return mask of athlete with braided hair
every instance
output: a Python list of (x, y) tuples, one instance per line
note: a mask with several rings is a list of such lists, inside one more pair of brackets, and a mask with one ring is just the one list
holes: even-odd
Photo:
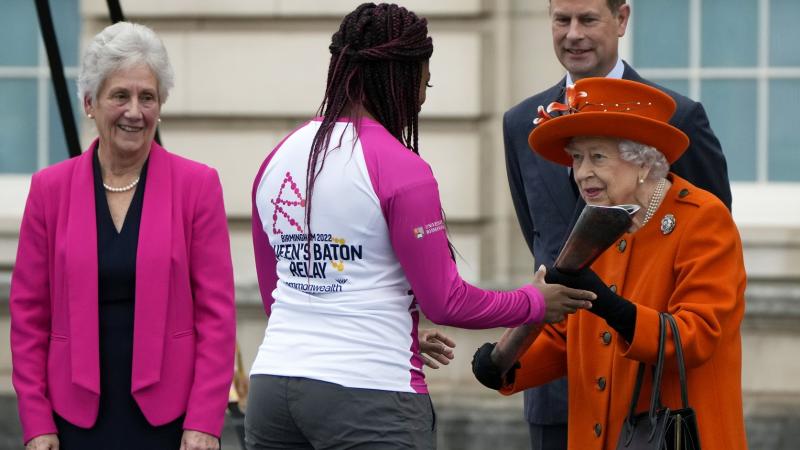
[(543, 273), (537, 273), (532, 284), (510, 292), (483, 291), (461, 280), (449, 248), (437, 185), (430, 168), (418, 155), (418, 116), (430, 77), (428, 62), (434, 50), (425, 19), (397, 5), (364, 3), (344, 18), (330, 45), (331, 58), (325, 94), (318, 116), (284, 138), (265, 160), (253, 183), (253, 238), (260, 289), (269, 323), (252, 369), (246, 421), (247, 449), (434, 449), (436, 444), (434, 415), (423, 374), (417, 330), (420, 310), (433, 322), (467, 328), (487, 328), (559, 321), (567, 314), (589, 306), (593, 293), (545, 284)]

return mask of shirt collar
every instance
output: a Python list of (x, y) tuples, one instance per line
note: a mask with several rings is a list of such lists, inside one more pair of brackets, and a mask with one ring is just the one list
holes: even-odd
[[(624, 71), (624, 65), (622, 59), (618, 57), (618, 59), (615, 65), (612, 69), (606, 76), (606, 78), (621, 79), (623, 75)], [(567, 71), (566, 78), (566, 85), (568, 86), (575, 83), (572, 79), (571, 74)]]

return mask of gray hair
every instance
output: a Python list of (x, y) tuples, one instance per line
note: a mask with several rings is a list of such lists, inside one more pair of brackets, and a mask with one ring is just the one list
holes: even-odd
[(174, 85), (174, 73), (163, 43), (153, 30), (143, 25), (127, 22), (119, 22), (105, 28), (92, 39), (83, 58), (78, 79), (78, 95), (82, 102), (88, 95), (95, 102), (100, 88), (108, 76), (118, 70), (144, 64), (150, 68), (157, 79), (159, 100), (161, 104), (165, 102), (171, 89)]
[(620, 139), (618, 146), (621, 160), (622, 159), (636, 165), (642, 165), (650, 168), (647, 179), (658, 180), (665, 177), (669, 170), (669, 164), (664, 154), (654, 147), (630, 140), (624, 139)]

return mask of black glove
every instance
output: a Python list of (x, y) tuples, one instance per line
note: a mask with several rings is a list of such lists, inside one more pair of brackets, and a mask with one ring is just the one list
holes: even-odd
[(476, 379), (483, 385), (491, 389), (498, 390), (504, 386), (509, 385), (514, 383), (516, 369), (520, 367), (519, 362), (516, 362), (504, 377), (499, 368), (495, 366), (491, 359), (491, 354), (495, 347), (496, 343), (484, 343), (481, 347), (477, 349), (473, 356), (471, 364), (473, 373)]
[(571, 288), (585, 290), (593, 292), (597, 295), (597, 299), (592, 302), (592, 306), (588, 311), (602, 318), (629, 342), (631, 342), (634, 334), (636, 318), (636, 308), (633, 303), (613, 292), (597, 274), (588, 267), (574, 274), (564, 273), (555, 268), (556, 267), (547, 268), (545, 280), (548, 284), (560, 284)]
[(560, 284), (571, 288), (591, 291), (597, 295), (597, 299), (592, 302), (592, 307), (589, 311), (605, 319), (608, 314), (609, 310), (621, 300), (626, 301), (625, 299), (615, 294), (590, 268), (586, 268), (574, 274), (562, 272), (553, 267), (547, 268), (545, 280), (548, 284)]

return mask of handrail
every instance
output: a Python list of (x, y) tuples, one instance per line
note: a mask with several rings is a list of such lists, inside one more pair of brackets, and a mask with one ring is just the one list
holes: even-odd
[(48, 59), (54, 91), (58, 105), (65, 138), (70, 157), (81, 155), (81, 148), (76, 125), (72, 111), (72, 105), (70, 101), (64, 71), (63, 64), (59, 50), (48, 0), (35, 0), (39, 23)]

